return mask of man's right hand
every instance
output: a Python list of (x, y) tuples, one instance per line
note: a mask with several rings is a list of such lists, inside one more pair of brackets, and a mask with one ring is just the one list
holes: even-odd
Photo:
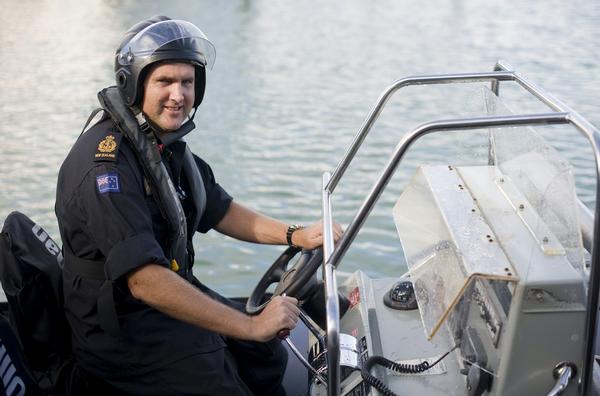
[(291, 330), (296, 326), (300, 311), (298, 307), (298, 299), (286, 296), (276, 296), (269, 302), (265, 308), (259, 315), (251, 317), (251, 330), (250, 328), (251, 339), (263, 342), (268, 341), (274, 338), (280, 330), (286, 329)]

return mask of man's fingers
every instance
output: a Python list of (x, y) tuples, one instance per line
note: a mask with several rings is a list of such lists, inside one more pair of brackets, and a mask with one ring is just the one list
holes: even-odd
[(286, 301), (288, 301), (293, 304), (296, 305), (298, 304), (298, 300), (295, 298), (284, 294), (280, 296), (280, 297)]
[(260, 334), (257, 340), (261, 341), (265, 341), (274, 337), (285, 338), (285, 334), (295, 328), (298, 321), (300, 310), (298, 306), (298, 299), (282, 295), (273, 297), (263, 312), (256, 317), (257, 323), (262, 329), (259, 330)]
[(292, 306), (297, 307), (298, 303), (298, 301), (296, 298), (288, 296), (284, 294), (283, 295), (277, 296), (272, 300), (280, 300), (282, 304), (288, 304)]
[(277, 337), (281, 340), (283, 340), (286, 338), (290, 335), (290, 330), (286, 328), (281, 330), (277, 333)]
[(298, 304), (298, 299), (291, 297), (282, 295), (274, 298), (272, 302), (274, 310), (279, 311), (281, 315), (291, 318), (295, 324), (299, 315), (300, 311)]
[(285, 307), (297, 318), (300, 312), (300, 308), (298, 306), (298, 301), (296, 298), (290, 297), (284, 297), (287, 299)]

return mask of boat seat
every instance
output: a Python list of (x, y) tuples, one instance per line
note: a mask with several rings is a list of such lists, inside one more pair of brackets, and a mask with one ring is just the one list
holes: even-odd
[(0, 372), (5, 373), (2, 377), (2, 383), (3, 394), (7, 396), (20, 395), (41, 395), (42, 393), (38, 387), (27, 367), (25, 361), (19, 342), (8, 321), (4, 315), (0, 314)]

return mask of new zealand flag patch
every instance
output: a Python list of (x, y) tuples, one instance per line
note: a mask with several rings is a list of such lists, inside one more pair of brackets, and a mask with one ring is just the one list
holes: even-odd
[(120, 186), (118, 174), (115, 172), (110, 172), (96, 176), (96, 183), (98, 188), (98, 192), (101, 194), (112, 192), (120, 192)]

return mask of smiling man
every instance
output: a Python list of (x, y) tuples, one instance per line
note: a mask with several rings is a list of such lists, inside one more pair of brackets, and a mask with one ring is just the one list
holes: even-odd
[[(115, 71), (117, 86), (100, 91), (99, 98), (106, 115), (78, 139), (61, 167), (57, 189), (56, 209), (65, 257), (63, 274), (65, 311), (73, 332), (73, 350), (79, 370), (90, 381), (101, 379), (94, 389), (100, 393), (152, 394), (255, 395), (284, 394), (281, 384), (287, 355), (276, 335), (280, 329), (291, 329), (296, 325), (299, 312), (296, 298), (277, 296), (256, 316), (248, 316), (240, 306), (210, 290), (192, 275), (194, 256), (192, 237), (196, 231), (206, 232), (212, 229), (241, 240), (259, 243), (293, 245), (311, 249), (322, 245), (321, 225), (317, 223), (305, 228), (286, 224), (255, 212), (234, 201), (216, 181), (210, 166), (192, 153), (181, 138), (194, 128), (193, 117), (204, 96), (205, 71), (214, 62), (214, 48), (203, 33), (191, 23), (162, 17), (155, 17), (136, 24), (127, 33), (116, 54)], [(335, 225), (336, 239), (342, 230)]]
[(185, 63), (168, 63), (154, 65), (144, 83), (144, 97), (141, 110), (147, 120), (157, 127), (164, 131), (175, 131), (182, 125), (192, 109), (194, 102), (194, 85), (195, 69), (193, 65)]

